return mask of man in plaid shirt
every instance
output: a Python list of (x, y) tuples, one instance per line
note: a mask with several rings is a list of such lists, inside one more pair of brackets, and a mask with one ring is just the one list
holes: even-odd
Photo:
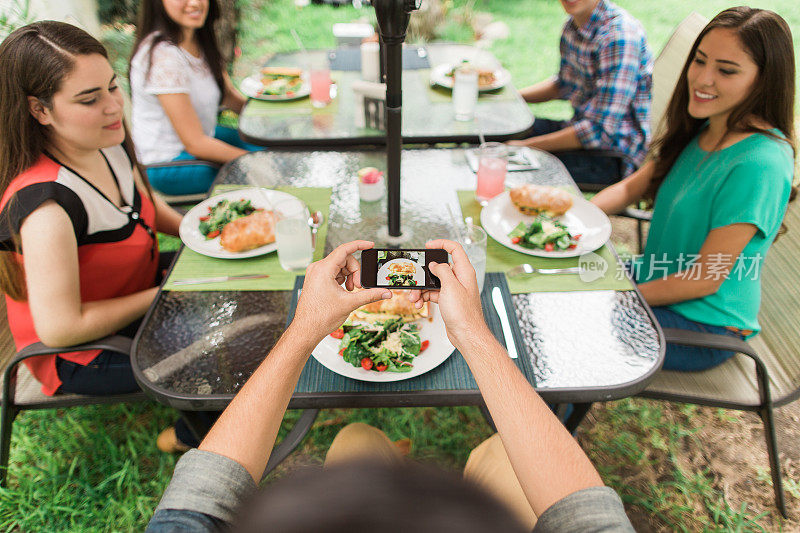
[[(521, 90), (526, 102), (537, 103), (557, 99), (569, 99), (574, 111), (573, 118), (567, 122), (537, 118), (532, 129), (532, 137), (521, 141), (511, 141), (512, 145), (529, 146), (552, 152), (562, 160), (578, 183), (610, 184), (633, 171), (643, 162), (650, 139), (650, 104), (653, 62), (641, 24), (628, 13), (607, 0), (560, 0), (569, 17), (563, 29), (560, 45), (561, 60), (558, 76)], [(619, 153), (622, 158), (597, 154), (596, 150), (608, 150)]]

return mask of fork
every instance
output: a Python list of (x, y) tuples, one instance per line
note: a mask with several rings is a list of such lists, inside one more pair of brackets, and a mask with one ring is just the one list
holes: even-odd
[(513, 268), (506, 272), (508, 277), (514, 277), (531, 274), (579, 274), (583, 271), (581, 267), (555, 268), (538, 269), (528, 264), (522, 264)]

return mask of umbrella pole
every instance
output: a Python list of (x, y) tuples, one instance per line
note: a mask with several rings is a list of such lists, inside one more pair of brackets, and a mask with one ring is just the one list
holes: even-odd
[(386, 42), (386, 80), (387, 84), (385, 121), (386, 123), (387, 141), (388, 209), (388, 230), (390, 236), (397, 237), (401, 235), (401, 215), (400, 211), (401, 181), (402, 120), (402, 39), (398, 42)]

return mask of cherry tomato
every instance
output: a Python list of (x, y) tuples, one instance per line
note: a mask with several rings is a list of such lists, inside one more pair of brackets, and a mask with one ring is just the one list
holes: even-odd
[(521, 241), (521, 237), (517, 236), (512, 238), (511, 239), (512, 244), (517, 244)]
[(220, 235), (220, 230), (215, 230), (211, 232), (210, 231), (207, 235), (207, 238), (210, 239), (214, 238)]
[(208, 216), (200, 217), (199, 220), (201, 221), (205, 221), (209, 220), (210, 216), (209, 214)]
[(375, 366), (375, 367), (377, 371), (382, 372), (386, 370), (387, 369), (387, 365), (382, 363), (380, 363)]
[(545, 251), (551, 252), (554, 250), (554, 246), (553, 243), (546, 243), (544, 247)]
[(429, 340), (426, 340), (421, 343), (420, 353), (424, 351), (428, 348), (429, 344)]
[(362, 368), (366, 370), (371, 370), (374, 364), (370, 357), (363, 357), (360, 363), (361, 363)]
[(342, 339), (344, 335), (344, 331), (341, 327), (330, 334), (331, 337), (338, 339)]
[(343, 348), (338, 352), (339, 354), (339, 356), (343, 356), (343, 353), (345, 349)]

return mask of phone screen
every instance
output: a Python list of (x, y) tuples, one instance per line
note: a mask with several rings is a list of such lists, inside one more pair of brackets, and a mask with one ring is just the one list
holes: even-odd
[(362, 271), (361, 278), (363, 287), (375, 287), (399, 289), (441, 289), (440, 279), (431, 274), (428, 266), (430, 262), (444, 263), (448, 262), (448, 255), (446, 251), (441, 249), (372, 249), (362, 251), (361, 258)]

